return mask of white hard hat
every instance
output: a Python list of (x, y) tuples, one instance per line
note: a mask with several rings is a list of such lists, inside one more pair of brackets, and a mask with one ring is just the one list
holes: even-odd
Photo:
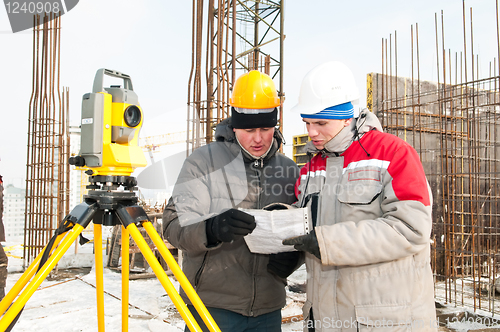
[(334, 106), (352, 102), (356, 103), (359, 98), (359, 92), (355, 82), (354, 76), (347, 66), (340, 62), (336, 61), (330, 61), (317, 66), (310, 71), (304, 78), (301, 85), (298, 104), (293, 107), (292, 111), (297, 112), (303, 115), (312, 115)]

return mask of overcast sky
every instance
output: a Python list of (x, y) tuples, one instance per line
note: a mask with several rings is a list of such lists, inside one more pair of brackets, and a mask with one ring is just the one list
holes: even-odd
[[(192, 1), (81, 0), (75, 8), (62, 17), (61, 58), (61, 85), (70, 88), (70, 115), (72, 124), (77, 124), (80, 118), (81, 96), (91, 90), (96, 71), (100, 68), (114, 69), (130, 75), (145, 115), (145, 124), (140, 135), (145, 136), (185, 130), (186, 118), (187, 86), (191, 60), (191, 39)], [(306, 132), (299, 116), (288, 111), (297, 101), (300, 83), (305, 74), (316, 65), (329, 60), (340, 60), (352, 69), (362, 93), (361, 105), (365, 104), (366, 73), (381, 71), (381, 41), (397, 30), (398, 46), (398, 75), (410, 77), (410, 28), (418, 22), (419, 30), (420, 63), (421, 79), (436, 80), (436, 46), (434, 22), (436, 12), (441, 25), (441, 9), (445, 13), (445, 47), (453, 52), (463, 51), (462, 0), (421, 0), (417, 1), (385, 0), (371, 1), (311, 0), (306, 2), (294, 0), (285, 2), (284, 91), (287, 98), (284, 105), (285, 137), (288, 144), (284, 151), (290, 156), (292, 136)], [(2, 121), (0, 127), (0, 173), (6, 182), (24, 188), (29, 100), (31, 92), (32, 58), (32, 30), (12, 34), (5, 10), (0, 7), (0, 88)], [(465, 2), (467, 15), (466, 22), (468, 35), (470, 28), (469, 8), (473, 7), (474, 52), (478, 53), (481, 75), (487, 77), (489, 64), (497, 54), (496, 6), (494, 0), (469, 0)]]

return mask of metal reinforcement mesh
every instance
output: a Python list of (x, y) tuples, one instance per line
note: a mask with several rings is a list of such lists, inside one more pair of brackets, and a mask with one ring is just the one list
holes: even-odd
[(69, 105), (69, 89), (65, 88), (61, 90), (59, 81), (60, 71), (60, 15), (54, 18), (35, 16), (36, 23), (33, 29), (33, 63), (32, 92), (29, 105), (27, 153), (24, 252), (24, 265), (27, 266), (38, 255), (48, 242), (58, 224), (69, 211), (69, 166), (67, 162), (69, 155), (69, 119), (68, 115)]
[[(272, 1), (253, 0), (245, 1), (220, 1), (208, 0), (208, 6), (201, 0), (197, 0), (193, 2), (192, 49), (192, 61), (188, 83), (187, 136), (186, 147), (188, 155), (197, 148), (215, 140), (214, 134), (216, 125), (231, 115), (231, 109), (229, 103), (233, 83), (240, 75), (251, 70), (258, 70), (271, 76), (275, 81), (279, 96), (284, 100), (283, 87), (283, 68), (280, 61), (283, 56), (284, 30), (284, 18), (282, 1)], [(282, 128), (283, 111), (281, 106), (279, 110), (279, 127)]]

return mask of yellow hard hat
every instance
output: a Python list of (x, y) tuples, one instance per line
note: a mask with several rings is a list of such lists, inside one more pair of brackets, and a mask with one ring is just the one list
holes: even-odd
[(234, 84), (233, 90), (229, 102), (231, 106), (241, 109), (272, 109), (279, 106), (280, 102), (274, 82), (269, 76), (256, 70), (253, 70), (240, 76)]

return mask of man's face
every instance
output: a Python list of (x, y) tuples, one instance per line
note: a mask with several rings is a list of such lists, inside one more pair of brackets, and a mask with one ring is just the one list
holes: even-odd
[(340, 132), (343, 128), (347, 126), (351, 123), (352, 119), (344, 119), (340, 120), (330, 119), (319, 119), (303, 118), (303, 120), (306, 124), (307, 131), (310, 138), (317, 149), (322, 150), (327, 142), (328, 142)]
[(245, 149), (254, 156), (258, 157), (262, 156), (266, 152), (267, 152), (273, 140), (274, 127), (269, 128), (263, 128), (241, 129), (233, 129), (238, 140), (243, 147)]

